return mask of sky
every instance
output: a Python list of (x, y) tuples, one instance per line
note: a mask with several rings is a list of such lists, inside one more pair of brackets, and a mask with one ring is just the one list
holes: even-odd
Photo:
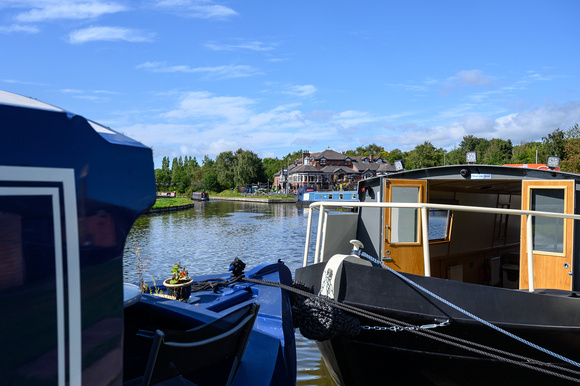
[(101, 123), (153, 148), (155, 167), (160, 167), (162, 157), (195, 156), (201, 165), (205, 155), (213, 159), (223, 151), (251, 150), (261, 158), (281, 158), (299, 149), (315, 152), (331, 149), (340, 152), (371, 144), (407, 151), (426, 141), (450, 151), (467, 135), (483, 138), (511, 139), (514, 144), (540, 140), (558, 128), (565, 131), (580, 121), (580, 0), (395, 1), (297, 0), (287, 1), (133, 0), (0, 0), (0, 89), (37, 99)]

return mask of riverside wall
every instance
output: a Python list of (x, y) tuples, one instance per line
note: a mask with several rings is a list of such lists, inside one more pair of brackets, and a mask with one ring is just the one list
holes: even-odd
[(231, 201), (237, 201), (256, 202), (272, 204), (283, 203), (296, 203), (296, 199), (276, 199), (270, 198), (248, 197), (210, 197), (210, 200)]

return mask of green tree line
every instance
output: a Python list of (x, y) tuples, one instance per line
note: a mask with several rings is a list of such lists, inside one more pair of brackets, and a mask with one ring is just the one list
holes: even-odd
[[(539, 141), (522, 143), (514, 145), (511, 140), (478, 138), (472, 135), (464, 136), (462, 141), (450, 151), (434, 147), (430, 141), (425, 141), (409, 151), (404, 152), (399, 149), (387, 150), (382, 146), (375, 143), (342, 152), (348, 156), (371, 156), (384, 158), (392, 164), (397, 160), (403, 160), (406, 169), (413, 169), (465, 163), (465, 152), (476, 151), (478, 155), (477, 163), (495, 165), (544, 163), (550, 154), (561, 158), (561, 170), (580, 174), (580, 128), (577, 124), (565, 131), (558, 128)], [(193, 191), (203, 190), (217, 192), (258, 183), (266, 184), (272, 182), (274, 174), (303, 156), (300, 149), (281, 158), (268, 158), (260, 159), (253, 151), (240, 149), (234, 152), (230, 151), (222, 152), (213, 160), (206, 155), (200, 165), (196, 158), (187, 156), (176, 158), (163, 157), (161, 168), (154, 170), (159, 191), (176, 191), (180, 194), (189, 194)]]

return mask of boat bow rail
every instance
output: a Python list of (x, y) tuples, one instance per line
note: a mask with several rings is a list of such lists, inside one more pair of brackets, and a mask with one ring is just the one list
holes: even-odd
[[(580, 215), (553, 212), (474, 206), (427, 203), (360, 202), (351, 202), (347, 204), (338, 202), (316, 202), (311, 204), (307, 222), (306, 238), (303, 261), (303, 268), (309, 264), (309, 249), (310, 249), (313, 214), (315, 210), (319, 212), (319, 218), (316, 236), (316, 243), (313, 264), (320, 263), (324, 254), (324, 240), (329, 220), (330, 209), (351, 208), (402, 208), (417, 209), (420, 213), (419, 221), (420, 223), (422, 240), (429, 240), (428, 222), (423, 220), (428, 218), (428, 211), (433, 209), (449, 211), (509, 215), (524, 217), (527, 224), (527, 232), (526, 243), (529, 289), (530, 293), (535, 291), (534, 280), (534, 273), (532, 223), (534, 217), (580, 220)], [(422, 242), (424, 269), (423, 276), (431, 276), (431, 260), (429, 246), (430, 242)]]

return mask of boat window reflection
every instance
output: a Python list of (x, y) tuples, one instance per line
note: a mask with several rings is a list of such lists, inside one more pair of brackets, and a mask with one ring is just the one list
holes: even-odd
[(449, 241), (450, 232), (451, 226), (451, 218), (452, 212), (449, 210), (433, 209), (429, 209), (429, 241)]
[[(533, 250), (561, 254), (564, 252), (564, 219), (559, 218), (537, 217), (534, 216), (532, 220), (533, 228)], [(531, 210), (564, 213), (564, 189), (533, 189), (531, 195)]]
[[(391, 243), (401, 243), (418, 242), (418, 213), (418, 209), (414, 208), (392, 208), (391, 217), (392, 230), (391, 231)], [(397, 203), (415, 203), (419, 202), (419, 187), (393, 186), (392, 191), (392, 202)]]

